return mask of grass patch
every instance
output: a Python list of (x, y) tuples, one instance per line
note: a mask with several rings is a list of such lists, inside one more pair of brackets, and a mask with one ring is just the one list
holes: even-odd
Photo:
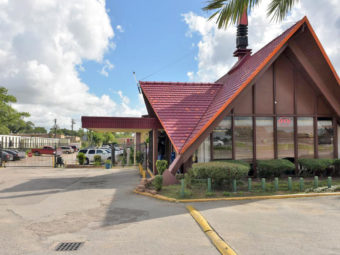
[[(223, 197), (238, 197), (251, 196), (272, 195), (295, 194), (300, 193), (304, 193), (305, 191), (314, 187), (314, 178), (304, 178), (304, 187), (303, 191), (300, 191), (299, 177), (292, 177), (292, 189), (293, 190), (289, 191), (287, 178), (280, 178), (279, 180), (278, 191), (275, 191), (274, 180), (266, 180), (266, 190), (264, 191), (262, 190), (261, 179), (253, 179), (252, 184), (252, 190), (248, 192), (247, 180), (242, 180), (237, 182), (237, 192), (233, 192), (231, 187), (223, 187), (219, 190), (214, 189), (212, 192), (207, 192), (207, 186), (205, 182), (197, 182), (192, 184), (191, 189), (185, 188), (185, 198), (195, 199), (198, 198), (205, 198), (212, 197), (216, 198)], [(180, 194), (180, 184), (164, 186), (160, 193), (162, 195), (170, 198), (181, 199)], [(339, 186), (333, 191), (340, 191), (340, 182), (340, 178), (333, 178), (332, 182), (332, 186)], [(327, 187), (327, 178), (319, 178), (319, 187)]]

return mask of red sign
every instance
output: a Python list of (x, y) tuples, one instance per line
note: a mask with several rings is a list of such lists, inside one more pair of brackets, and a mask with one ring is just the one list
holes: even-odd
[(291, 124), (292, 120), (292, 118), (286, 117), (279, 117), (281, 118), (277, 118), (279, 119), (277, 120), (279, 124), (283, 125), (287, 125), (287, 126)]

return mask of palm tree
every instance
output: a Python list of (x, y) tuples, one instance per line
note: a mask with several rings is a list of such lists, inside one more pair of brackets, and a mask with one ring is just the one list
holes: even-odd
[[(260, 4), (261, 0), (209, 0), (207, 6), (204, 7), (203, 10), (208, 11), (216, 11), (208, 18), (211, 19), (218, 15), (216, 22), (218, 24), (218, 28), (225, 28), (232, 24), (236, 24), (241, 17), (245, 10), (251, 11), (254, 7)], [(284, 19), (288, 13), (292, 8), (300, 0), (271, 0), (267, 10), (267, 16), (271, 16), (272, 20), (280, 21)]]

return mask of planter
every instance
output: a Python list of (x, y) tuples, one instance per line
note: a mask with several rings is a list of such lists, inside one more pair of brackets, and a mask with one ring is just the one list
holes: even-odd
[(106, 169), (111, 169), (111, 164), (110, 163), (106, 163), (105, 166)]

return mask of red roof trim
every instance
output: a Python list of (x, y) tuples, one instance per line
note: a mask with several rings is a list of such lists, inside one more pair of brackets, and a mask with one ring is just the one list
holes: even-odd
[(161, 129), (162, 127), (158, 120), (155, 118), (133, 117), (98, 117), (82, 116), (81, 120), (82, 122), (82, 127), (85, 128), (92, 129), (90, 128), (97, 129)]

